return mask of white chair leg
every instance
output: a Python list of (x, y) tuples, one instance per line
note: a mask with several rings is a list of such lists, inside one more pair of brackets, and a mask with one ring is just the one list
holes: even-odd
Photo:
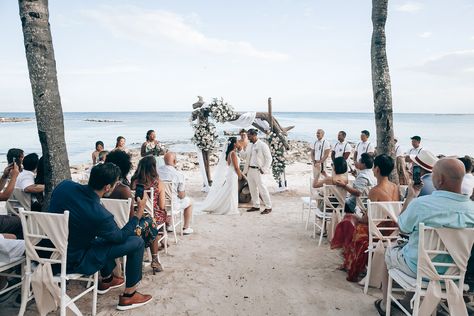
[(166, 230), (166, 226), (164, 229), (164, 236), (165, 236), (163, 240), (164, 240), (165, 254), (168, 254), (168, 234)]
[(305, 230), (309, 229), (308, 228), (310, 218), (311, 214), (311, 206), (309, 206), (308, 213), (306, 221)]
[(312, 238), (316, 239), (316, 231), (318, 217), (317, 219), (316, 213), (315, 215), (313, 225), (313, 233)]
[(26, 307), (28, 302), (30, 283), (30, 279), (29, 274), (27, 275), (25, 274), (24, 269), (24, 264), (22, 264), (21, 268), (21, 272), (24, 276), (22, 281), (21, 292), (21, 303), (20, 307), (19, 316), (23, 316), (26, 310)]
[[(94, 275), (94, 283), (93, 296), (92, 305), (93, 303), (92, 310), (92, 316), (95, 316), (97, 312), (97, 299), (98, 291), (97, 293), (98, 287), (98, 273), (97, 271)], [(124, 267), (125, 265), (125, 261), (126, 257), (124, 257)], [(125, 277), (125, 272), (124, 275)]]
[(366, 294), (368, 293), (368, 289), (370, 281), (371, 268), (372, 254), (370, 250), (368, 253), (368, 262), (367, 273), (365, 279), (364, 290), (364, 294)]
[(321, 246), (322, 241), (325, 229), (325, 223), (326, 221), (325, 216), (325, 212), (324, 215), (321, 221), (320, 237), (319, 240), (318, 246)]
[(412, 315), (414, 316), (418, 316), (419, 312), (420, 303), (420, 299), (421, 297), (418, 291), (416, 291), (414, 295), (414, 302), (413, 311)]
[(391, 312), (391, 305), (392, 287), (392, 279), (390, 275), (388, 277), (387, 293), (386, 306), (386, 316), (390, 316)]
[(127, 256), (123, 256), (123, 260), (122, 258), (123, 264), (122, 264), (123, 266), (123, 273), (124, 283), (126, 280), (126, 266)]
[(66, 284), (67, 280), (63, 277), (61, 277), (61, 289), (60, 308), (60, 316), (66, 316)]

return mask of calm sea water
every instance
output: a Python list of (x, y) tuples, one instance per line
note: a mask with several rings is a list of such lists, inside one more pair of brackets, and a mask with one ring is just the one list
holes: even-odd
[[(105, 144), (106, 150), (114, 147), (116, 137), (120, 135), (126, 138), (128, 147), (137, 147), (144, 141), (146, 130), (151, 129), (156, 130), (159, 141), (177, 143), (170, 148), (177, 151), (192, 151), (194, 147), (190, 142), (193, 132), (189, 122), (190, 112), (126, 112), (88, 113), (64, 113), (67, 149), (71, 164), (88, 162), (96, 140), (102, 140)], [(447, 155), (463, 155), (468, 154), (474, 157), (474, 134), (472, 130), (474, 115), (405, 114), (394, 114), (394, 128), (400, 144), (407, 150), (410, 146), (410, 137), (414, 135), (421, 135), (423, 147), (437, 154), (441, 153)], [(290, 139), (313, 140), (316, 129), (323, 128), (326, 132), (327, 139), (334, 143), (338, 130), (345, 130), (349, 141), (358, 141), (361, 130), (367, 129), (374, 135), (370, 138), (375, 142), (375, 128), (374, 115), (370, 113), (281, 112), (274, 114), (282, 126), (296, 125), (289, 133)], [(4, 165), (6, 161), (5, 154), (9, 148), (16, 147), (24, 149), (26, 153), (41, 152), (35, 120), (27, 122), (0, 124), (0, 165)], [(21, 117), (34, 118), (34, 113), (0, 113), (0, 117)], [(235, 131), (239, 129), (230, 124), (218, 124), (219, 132), (228, 131)], [(101, 119), (121, 121), (114, 123), (89, 122), (85, 119)]]

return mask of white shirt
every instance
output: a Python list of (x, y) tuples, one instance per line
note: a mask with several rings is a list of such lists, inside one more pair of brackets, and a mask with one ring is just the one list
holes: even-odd
[(407, 155), (418, 155), (418, 153), (424, 148), (420, 147), (416, 148), (412, 147), (407, 153)]
[(404, 156), (404, 152), (401, 146), (402, 145), (396, 145), (395, 152), (396, 157), (403, 156)]
[(313, 144), (312, 148), (314, 151), (314, 160), (321, 160), (324, 155), (324, 152), (329, 149), (331, 149), (330, 142), (324, 139), (320, 139), (322, 140), (318, 140)]
[(335, 153), (335, 158), (342, 157), (343, 157), (343, 154), (347, 152), (351, 153), (352, 149), (352, 147), (348, 142), (344, 141), (345, 142), (338, 142), (334, 145), (333, 150)]
[(158, 168), (158, 170), (159, 178), (164, 181), (169, 181), (173, 183), (173, 194), (177, 196), (178, 196), (178, 192), (184, 192), (185, 190), (185, 182), (184, 175), (175, 168), (175, 167), (167, 165), (165, 165)]
[(248, 167), (254, 166), (259, 168), (263, 173), (269, 173), (272, 161), (272, 158), (270, 150), (267, 144), (260, 140), (257, 140), (254, 144), (251, 143), (248, 145), (244, 155), (243, 156), (247, 159), (248, 163)]
[(356, 145), (356, 150), (359, 158), (362, 153), (374, 153), (375, 151), (375, 147), (371, 142), (367, 141), (363, 142), (359, 142), (357, 146)]
[(469, 173), (464, 176), (461, 189), (461, 193), (469, 196), (469, 197), (473, 194), (474, 186), (474, 175), (471, 173)]
[(23, 191), (28, 187), (35, 184), (35, 174), (32, 172), (27, 170), (23, 170), (18, 176), (15, 184), (15, 188), (21, 189)]

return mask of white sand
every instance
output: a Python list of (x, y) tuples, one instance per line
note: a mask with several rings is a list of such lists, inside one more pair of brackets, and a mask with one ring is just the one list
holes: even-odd
[[(309, 229), (305, 232), (301, 217), (301, 207), (300, 196), (307, 195), (310, 165), (295, 163), (287, 168), (287, 177), (291, 190), (283, 193), (275, 193), (276, 185), (270, 175), (264, 180), (269, 184), (274, 211), (269, 215), (261, 215), (257, 213), (245, 213), (243, 208), (241, 215), (228, 216), (210, 215), (195, 216), (194, 225), (195, 234), (183, 237), (177, 246), (170, 240), (169, 255), (160, 253), (165, 271), (153, 276), (147, 262), (145, 268), (140, 292), (154, 295), (153, 302), (141, 308), (127, 312), (120, 312), (115, 309), (121, 289), (114, 290), (103, 296), (99, 296), (98, 305), (99, 315), (308, 315), (378, 315), (372, 303), (381, 295), (380, 291), (372, 290), (373, 295), (364, 295), (361, 286), (345, 281), (346, 274), (336, 269), (342, 262), (338, 251), (330, 251), (326, 242), (319, 248)], [(196, 200), (201, 200), (205, 194), (200, 192), (200, 179), (198, 171), (187, 171), (186, 175), (187, 181), (187, 193)], [(80, 301), (79, 306), (83, 312), (90, 314), (88, 299)], [(34, 306), (30, 305), (27, 315), (36, 315)]]

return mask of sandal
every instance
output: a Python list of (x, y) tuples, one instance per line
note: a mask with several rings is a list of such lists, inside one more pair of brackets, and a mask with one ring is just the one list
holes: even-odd
[(155, 274), (163, 271), (163, 268), (161, 264), (158, 259), (158, 255), (156, 254), (154, 255), (152, 255), (152, 261), (150, 266), (151, 266), (153, 273), (154, 276)]

